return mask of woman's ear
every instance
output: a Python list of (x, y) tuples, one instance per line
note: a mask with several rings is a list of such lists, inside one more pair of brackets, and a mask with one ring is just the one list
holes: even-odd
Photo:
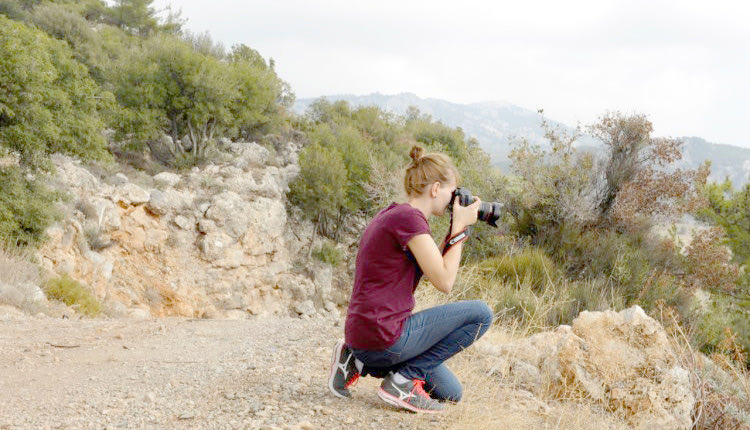
[(430, 196), (433, 198), (437, 197), (439, 189), (441, 185), (440, 182), (436, 181), (435, 183), (434, 181), (430, 188)]

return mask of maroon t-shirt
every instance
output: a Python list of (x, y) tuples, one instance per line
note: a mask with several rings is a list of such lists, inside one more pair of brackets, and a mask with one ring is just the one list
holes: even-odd
[(413, 295), (422, 273), (414, 257), (407, 246), (408, 241), (418, 234), (430, 234), (430, 228), (424, 215), (407, 203), (401, 204), (393, 203), (375, 216), (366, 228), (361, 239), (357, 257), (353, 291), (349, 305), (345, 328), (346, 344), (356, 349), (375, 350), (382, 350), (392, 345), (400, 337), (404, 321), (410, 316), (415, 304)]

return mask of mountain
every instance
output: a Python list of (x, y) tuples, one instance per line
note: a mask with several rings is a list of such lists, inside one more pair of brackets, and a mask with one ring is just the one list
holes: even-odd
[[(367, 95), (335, 95), (325, 96), (326, 100), (333, 101), (345, 100), (354, 106), (366, 106), (373, 105), (394, 114), (403, 115), (410, 106), (415, 106), (423, 113), (451, 127), (460, 127), (469, 136), (476, 138), (484, 150), (491, 156), (493, 163), (505, 171), (509, 171), (508, 155), (511, 149), (511, 142), (524, 138), (534, 144), (538, 144), (544, 147), (549, 145), (541, 125), (542, 117), (538, 112), (508, 103), (498, 102), (488, 102), (465, 104), (460, 104), (434, 98), (421, 98), (411, 93), (403, 93), (392, 95), (375, 93)], [(707, 160), (712, 160), (711, 181), (722, 181), (728, 177), (737, 189), (750, 181), (750, 149), (721, 144), (710, 143), (699, 137), (683, 137), (683, 159), (676, 164), (679, 168), (695, 168)], [(294, 106), (296, 113), (302, 113), (317, 99), (299, 99)], [(581, 136), (578, 145), (584, 147), (602, 147), (591, 136)], [(548, 119), (548, 123), (554, 127), (569, 133), (574, 132), (574, 127)]]

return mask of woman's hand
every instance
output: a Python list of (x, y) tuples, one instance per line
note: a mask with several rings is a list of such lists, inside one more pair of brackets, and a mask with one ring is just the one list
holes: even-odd
[(478, 211), (481, 201), (477, 196), (471, 196), (476, 200), (468, 206), (461, 206), (457, 197), (454, 201), (453, 208), (453, 223), (450, 235), (452, 236), (462, 231), (467, 227), (477, 222)]

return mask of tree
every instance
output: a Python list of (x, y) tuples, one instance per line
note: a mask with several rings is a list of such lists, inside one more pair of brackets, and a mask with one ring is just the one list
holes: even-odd
[(591, 127), (592, 134), (603, 142), (609, 152), (605, 170), (604, 179), (599, 185), (598, 223), (603, 224), (607, 223), (626, 228), (639, 218), (661, 215), (671, 218), (693, 210), (703, 203), (698, 189), (704, 184), (709, 173), (708, 164), (696, 170), (667, 169), (670, 164), (682, 158), (681, 140), (652, 137), (653, 125), (644, 115), (625, 116), (618, 113), (610, 113), (602, 117), (599, 122)]
[(324, 147), (314, 142), (302, 150), (299, 157), (300, 169), (300, 180), (293, 182), (290, 187), (290, 195), (291, 201), (302, 209), (307, 217), (315, 223), (317, 232), (329, 237), (335, 237), (345, 212), (342, 210), (347, 206), (346, 193), (348, 184), (346, 166), (340, 153), (334, 149)]
[(48, 156), (52, 153), (59, 152), (84, 158), (109, 158), (102, 132), (104, 125), (100, 113), (112, 100), (111, 95), (105, 92), (89, 77), (85, 67), (73, 59), (70, 49), (62, 42), (50, 38), (42, 32), (0, 16), (0, 110), (0, 148), (18, 154), (20, 163), (25, 168), (49, 168)]
[(594, 230), (599, 229), (614, 229), (619, 232), (650, 226), (657, 216), (674, 218), (700, 206), (702, 202), (700, 190), (709, 172), (707, 165), (695, 170), (672, 169), (669, 164), (681, 158), (680, 141), (651, 137), (652, 125), (643, 115), (626, 116), (619, 113), (611, 113), (602, 117), (598, 123), (590, 127), (592, 135), (600, 139), (605, 148), (605, 157), (597, 159), (592, 153), (580, 152), (573, 146), (579, 135), (568, 136), (551, 129), (544, 124), (552, 148), (549, 152), (522, 142), (510, 153), (513, 166), (522, 183), (513, 200), (514, 214), (519, 228), (543, 244), (548, 237), (554, 239), (563, 228)]
[(159, 23), (156, 17), (156, 11), (152, 8), (153, 0), (114, 0), (115, 4), (111, 9), (109, 16), (110, 22), (114, 25), (132, 34), (143, 36), (147, 36), (152, 34), (158, 29)]
[(169, 134), (175, 143), (171, 148), (174, 157), (179, 158), (188, 153), (199, 158), (204, 157), (215, 136), (226, 135), (233, 137), (243, 132), (248, 133), (269, 122), (278, 113), (276, 105), (281, 87), (275, 74), (260, 68), (250, 61), (236, 60), (228, 63), (194, 50), (191, 44), (168, 35), (159, 35), (146, 40), (142, 47), (136, 46), (113, 67), (111, 72), (117, 98), (125, 108), (118, 136), (128, 140), (137, 148), (160, 138), (161, 133)]

